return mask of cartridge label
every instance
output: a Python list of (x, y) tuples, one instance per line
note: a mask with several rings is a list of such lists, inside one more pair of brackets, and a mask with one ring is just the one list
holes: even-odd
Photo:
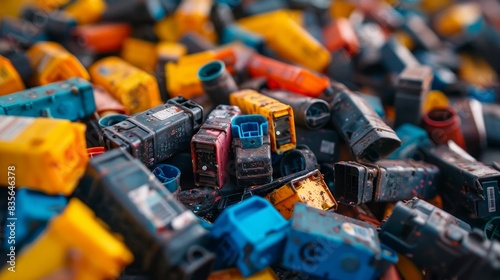
[(164, 120), (177, 114), (181, 113), (183, 111), (179, 108), (175, 107), (171, 107), (164, 109), (153, 114), (151, 115), (154, 117), (160, 120)]
[(129, 197), (138, 208), (141, 213), (149, 220), (150, 220), (157, 229), (161, 229), (167, 226), (171, 222), (174, 217), (175, 212), (173, 208), (167, 204), (164, 198), (155, 190), (151, 188), (147, 185), (142, 186), (127, 193)]
[(35, 118), (28, 118), (8, 116), (2, 116), (0, 119), (0, 141), (11, 141), (14, 139), (31, 124), (35, 121)]
[(495, 193), (495, 188), (493, 187), (487, 187), (487, 193), (488, 207), (488, 211), (491, 212), (496, 212), (496, 208)]

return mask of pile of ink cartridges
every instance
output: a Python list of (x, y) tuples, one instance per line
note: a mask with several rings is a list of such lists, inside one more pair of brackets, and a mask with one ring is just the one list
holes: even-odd
[(500, 1), (406, 0), (43, 0), (24, 1), (0, 0), (0, 264), (0, 279), (93, 279), (193, 280), (352, 279), (500, 279)]

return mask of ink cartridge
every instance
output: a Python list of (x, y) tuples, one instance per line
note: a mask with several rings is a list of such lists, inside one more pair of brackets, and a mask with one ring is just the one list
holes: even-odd
[(323, 179), (323, 175), (317, 169), (292, 180), (276, 190), (268, 194), (265, 198), (270, 201), (273, 205), (281, 214), (284, 218), (289, 219), (292, 217), (293, 210), (297, 202), (300, 202), (316, 208), (324, 210), (335, 209), (337, 208), (337, 203)]
[(461, 121), (461, 129), (467, 152), (478, 159), (487, 146), (486, 131), (483, 114), (482, 103), (474, 99), (467, 98), (463, 98), (452, 103), (453, 108), (455, 109)]
[(201, 35), (206, 38), (212, 42), (215, 42), (216, 34), (212, 24), (210, 21), (210, 12), (212, 1), (208, 0), (183, 0), (181, 2), (173, 15), (177, 30), (178, 33), (182, 35), (189, 31), (193, 31)]
[(367, 159), (371, 161), (376, 161), (390, 154), (400, 146), (401, 142), (394, 131), (385, 123), (361, 96), (348, 90), (344, 87), (339, 87), (337, 94), (335, 94), (332, 103), (331, 120), (338, 132), (350, 147), (353, 155), (358, 159)]
[(56, 42), (40, 42), (33, 45), (27, 52), (30, 61), (31, 67), (35, 70), (31, 80), (31, 83), (36, 86), (55, 82), (75, 77), (79, 77), (86, 80), (90, 79), (89, 74), (82, 64), (78, 60), (78, 59)]
[(90, 160), (86, 175), (81, 182), (79, 189), (90, 186), (89, 194), (85, 199), (100, 218), (109, 225), (111, 230), (122, 235), (126, 244), (135, 257), (134, 266), (147, 273), (153, 280), (166, 279), (207, 279), (215, 256), (204, 248), (208, 240), (208, 234), (194, 214), (180, 203), (174, 197), (141, 162), (120, 149), (114, 149)]
[(107, 53), (116, 52), (120, 50), (126, 38), (131, 34), (132, 30), (130, 25), (126, 23), (98, 23), (100, 24), (78, 26), (73, 29), (72, 40), (78, 42), (82, 48), (91, 50), (97, 53)]
[(16, 259), (15, 274), (5, 268), (0, 274), (0, 279), (39, 279), (64, 268), (67, 264), (67, 256), (70, 249), (77, 250), (81, 255), (74, 279), (88, 280), (93, 279), (108, 279), (118, 277), (123, 268), (133, 261), (134, 257), (118, 236), (114, 236), (102, 222), (96, 218), (92, 210), (78, 199), (73, 198), (63, 212), (51, 220), (46, 229), (34, 243), (22, 251)]
[(422, 200), (415, 198), (409, 201), (397, 203), (390, 216), (381, 226), (380, 238), (383, 243), (394, 249), (399, 253), (409, 257), (419, 268), (425, 268), (431, 277), (437, 277), (463, 279), (468, 279), (473, 276), (482, 279), (496, 279), (500, 270), (500, 243), (488, 240), (481, 231), (475, 230), (471, 232), (471, 227), (467, 224), (444, 211)]
[(6, 95), (15, 92), (20, 91), (25, 89), (23, 82), (19, 74), (12, 64), (10, 60), (0, 55), (0, 96)]
[(323, 33), (325, 40), (325, 45), (328, 50), (332, 53), (344, 49), (352, 56), (359, 52), (359, 42), (355, 31), (352, 24), (348, 19), (344, 18), (339, 18), (331, 23), (324, 27)]
[(314, 71), (321, 71), (325, 69), (330, 61), (330, 55), (327, 49), (323, 46), (315, 39), (302, 27), (283, 10), (252, 16), (240, 19), (237, 23), (244, 28), (263, 36), (268, 46), (279, 54), (279, 56), (286, 60), (297, 63)]
[(439, 192), (443, 198), (445, 209), (453, 210), (460, 206), (464, 207), (467, 211), (481, 218), (487, 218), (500, 215), (500, 207), (498, 207), (500, 200), (500, 172), (492, 167), (481, 162), (477, 161), (456, 145), (451, 145), (452, 149), (445, 145), (440, 145), (432, 148), (423, 149), (425, 156), (425, 161), (434, 164), (440, 169), (441, 175), (441, 179)]
[(103, 128), (103, 136), (106, 149), (120, 148), (125, 150), (147, 166), (153, 166), (170, 157), (174, 154), (184, 150), (189, 149), (192, 136), (199, 128), (203, 122), (203, 108), (198, 104), (179, 96), (168, 100), (167, 103), (155, 107), (130, 117), (114, 125)]
[(109, 92), (133, 114), (142, 112), (160, 104), (161, 102), (158, 86), (155, 78), (151, 75), (131, 65), (117, 57), (108, 57), (95, 62), (90, 68), (90, 74), (94, 83), (101, 86)]
[(398, 81), (396, 88), (395, 104), (394, 105), (396, 110), (395, 127), (397, 127), (405, 123), (408, 123), (416, 125), (420, 125), (422, 120), (422, 116), (424, 113), (424, 106), (427, 99), (427, 96), (430, 90), (433, 77), (433, 73), (431, 68), (427, 66), (409, 66), (399, 74)]
[(96, 108), (92, 85), (87, 81), (80, 78), (72, 78), (67, 80), (28, 89), (0, 97), (0, 115), (7, 115), (31, 117), (48, 117), (73, 121), (81, 120), (89, 117), (95, 112)]
[(233, 140), (232, 145), (235, 159), (236, 175), (237, 183), (239, 187), (263, 184), (271, 182), (273, 170), (272, 171), (271, 150), (270, 137), (268, 131), (268, 123), (264, 116), (255, 114), (257, 115), (247, 115), (237, 116), (232, 119), (231, 127)]
[(306, 145), (297, 145), (296, 149), (290, 150), (284, 153), (280, 161), (279, 167), (280, 175), (285, 176), (298, 172), (305, 170), (311, 171), (318, 168), (318, 164), (317, 159), (313, 151)]
[(437, 193), (437, 185), (439, 185), (439, 170), (436, 166), (427, 163), (410, 160), (381, 160), (374, 163), (342, 162), (336, 163), (334, 168), (335, 172), (335, 195), (341, 203), (352, 205), (357, 205), (368, 202), (394, 202), (406, 199), (410, 199), (416, 196), (427, 199), (433, 198)]
[(150, 74), (154, 73), (155, 67), (157, 63), (156, 44), (148, 41), (130, 37), (124, 40), (121, 51), (120, 56), (126, 61), (136, 67)]
[(269, 202), (262, 198), (258, 197), (253, 197), (238, 204), (228, 208), (218, 217), (210, 234), (215, 243), (216, 257), (216, 268), (221, 267), (226, 267), (237, 266), (241, 272), (243, 276), (247, 277), (264, 269), (268, 266), (276, 263), (280, 260), (289, 223), (275, 210)]
[(296, 140), (294, 116), (292, 108), (290, 106), (252, 90), (241, 90), (230, 95), (230, 104), (233, 105), (238, 106), (244, 114), (259, 114), (263, 116), (267, 119), (272, 151), (280, 154), (284, 152), (295, 148), (296, 144)]
[(208, 186), (218, 189), (222, 187), (228, 175), (226, 170), (229, 157), (229, 153), (231, 149), (231, 123), (234, 117), (238, 116), (242, 113), (239, 108), (235, 106), (219, 105), (208, 115), (207, 119), (202, 125), (197, 133), (191, 138), (191, 150), (195, 186)]
[(423, 123), (423, 126), (427, 131), (431, 140), (438, 144), (444, 144), (451, 140), (464, 149), (466, 149), (465, 142), (461, 128), (461, 120), (456, 110), (453, 107), (449, 106), (444, 108), (437, 108), (430, 111), (425, 114), (422, 119)]
[(43, 29), (43, 28), (23, 19), (19, 19), (8, 16), (0, 18), (0, 37), (6, 38), (17, 45), (15, 46), (29, 47), (38, 42), (47, 41), (48, 39), (47, 35)]
[(290, 228), (287, 232), (287, 237), (283, 255), (282, 264), (285, 268), (307, 274), (318, 279), (375, 279), (398, 260), (397, 254), (380, 243), (377, 234), (376, 228), (367, 223), (335, 213), (314, 208), (302, 203), (296, 203), (294, 210)]
[[(161, 4), (168, 1), (154, 0), (122, 0), (120, 1), (106, 1), (107, 3), (106, 7), (101, 16), (101, 21), (118, 22), (128, 22), (135, 23), (152, 22), (160, 20), (166, 16), (165, 6)], [(170, 14), (173, 11), (169, 11)]]
[(313, 130), (319, 129), (327, 124), (330, 119), (330, 107), (328, 103), (322, 99), (309, 97), (287, 91), (266, 90), (262, 90), (262, 93), (292, 107), (296, 124), (307, 128)]
[(326, 77), (319, 75), (304, 68), (287, 64), (258, 54), (254, 54), (249, 61), (248, 66), (248, 72), (251, 77), (266, 77), (268, 81), (268, 86), (272, 89), (276, 89), (276, 88), (288, 90), (308, 96), (313, 97), (317, 97), (324, 92), (329, 94), (329, 81)]
[(72, 123), (66, 120), (62, 120), (46, 118), (34, 118), (7, 116), (0, 116), (0, 167), (15, 174), (15, 182), (7, 180), (7, 176), (0, 177), (0, 185), (4, 186), (13, 185), (26, 187), (49, 194), (59, 194), (68, 195), (72, 193), (85, 170), (85, 166), (88, 160), (84, 136), (85, 126), (78, 123)]
[(94, 23), (100, 20), (108, 5), (105, 0), (73, 0), (68, 2), (62, 7), (65, 12), (69, 14), (75, 18), (79, 25), (82, 25)]

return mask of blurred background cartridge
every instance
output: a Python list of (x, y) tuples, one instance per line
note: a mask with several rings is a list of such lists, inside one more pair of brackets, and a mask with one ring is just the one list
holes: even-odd
[(427, 99), (427, 95), (430, 91), (433, 74), (431, 68), (427, 66), (409, 66), (398, 76), (398, 83), (396, 87), (395, 106), (396, 111), (395, 128), (405, 123), (408, 123), (416, 125), (420, 125), (422, 117), (424, 113), (424, 105)]
[(465, 149), (467, 148), (465, 144), (464, 138), (461, 129), (461, 121), (459, 116), (456, 110), (453, 107), (449, 106), (444, 108), (437, 108), (430, 111), (426, 113), (423, 117), (423, 126), (427, 131), (431, 140), (438, 144), (444, 144), (451, 140), (453, 141), (462, 148)]
[(341, 203), (352, 205), (357, 205), (368, 202), (396, 202), (400, 200), (409, 199), (416, 196), (427, 199), (433, 198), (437, 193), (437, 187), (439, 184), (439, 170), (436, 166), (427, 163), (410, 160), (381, 160), (374, 163), (342, 162), (335, 163), (335, 195)]
[(24, 84), (19, 74), (12, 64), (10, 60), (0, 55), (0, 96), (6, 95), (11, 93), (20, 91), (25, 89)]
[(500, 105), (494, 104), (482, 104), (485, 129), (486, 129), (487, 142), (489, 146), (496, 146), (496, 147), (500, 146), (500, 130), (498, 129), (500, 126)]
[(217, 189), (222, 187), (228, 176), (227, 166), (231, 149), (231, 138), (232, 140), (231, 124), (234, 117), (238, 116), (242, 113), (239, 108), (235, 106), (219, 105), (210, 113), (198, 132), (191, 138), (191, 150), (195, 185), (200, 186), (209, 186)]
[(463, 98), (452, 102), (453, 109), (455, 109), (461, 121), (461, 129), (467, 152), (476, 158), (479, 158), (487, 146), (487, 138), (482, 106), (482, 103), (476, 100), (468, 98)]
[(261, 115), (249, 115), (237, 116), (232, 119), (231, 127), (233, 140), (232, 145), (234, 152), (237, 183), (239, 187), (262, 184), (271, 182), (273, 173), (271, 157), (271, 149), (270, 138), (268, 130), (268, 121)]
[[(162, 3), (168, 4), (173, 1), (147, 0), (124, 0), (122, 1), (107, 1), (105, 9), (102, 12), (101, 17), (102, 21), (119, 22), (127, 22), (136, 23), (157, 21), (162, 19), (167, 14)], [(172, 13), (171, 9), (167, 12)]]
[[(65, 210), (59, 215), (51, 220), (45, 231), (28, 247), (19, 254), (16, 260), (16, 269), (15, 274), (5, 268), (0, 274), (1, 279), (40, 279), (65, 268), (68, 264), (68, 255), (70, 250), (76, 250), (80, 256), (78, 267), (75, 271), (74, 279), (102, 279), (118, 277), (122, 269), (130, 263), (135, 258), (119, 237), (114, 235), (109, 230), (84, 203), (74, 197), (68, 204)], [(51, 251), (51, 260), (47, 261), (47, 251)]]
[(120, 148), (124, 149), (147, 166), (152, 166), (170, 157), (175, 153), (180, 152), (189, 148), (192, 136), (196, 133), (203, 121), (203, 109), (199, 104), (181, 97), (169, 99), (166, 103), (132, 116), (125, 120), (117, 124), (103, 128), (103, 135), (106, 149)]
[(288, 91), (262, 90), (262, 93), (268, 96), (292, 107), (296, 124), (311, 129), (318, 129), (326, 125), (330, 119), (330, 107), (328, 103), (321, 99), (308, 97)]
[(48, 40), (47, 34), (43, 28), (23, 19), (19, 19), (7, 16), (0, 18), (0, 37), (7, 38), (13, 42), (14, 42), (16, 46), (25, 47), (29, 47), (38, 42), (44, 41)]
[(94, 210), (97, 216), (107, 223), (112, 230), (122, 235), (126, 244), (135, 257), (134, 267), (148, 273), (151, 279), (205, 279), (210, 273), (214, 255), (205, 249), (208, 239), (208, 233), (199, 223), (198, 219), (178, 201), (173, 196), (139, 160), (135, 159), (120, 149), (115, 149), (92, 159), (89, 163), (86, 175), (81, 182), (79, 188), (90, 188), (87, 195), (83, 194), (84, 199)]
[(320, 279), (375, 279), (391, 265), (397, 262), (398, 258), (396, 253), (382, 245), (377, 237), (376, 228), (367, 223), (334, 213), (314, 208), (301, 203), (296, 203), (290, 227), (288, 231), (283, 256), (282, 265), (291, 270), (295, 270)]
[(234, 92), (238, 91), (238, 87), (235, 81), (231, 75), (227, 71), (224, 63), (219, 60), (215, 60), (204, 65), (200, 68), (197, 74), (199, 79), (201, 80), (201, 84), (204, 91), (210, 98), (215, 104), (229, 104), (229, 95)]
[(251, 57), (248, 66), (248, 72), (251, 77), (263, 77), (267, 78), (268, 86), (272, 89), (284, 89), (312, 97), (317, 97), (324, 92), (329, 93), (329, 80), (325, 77), (310, 71), (310, 70), (271, 59), (260, 55), (256, 54)]
[(117, 100), (125, 106), (129, 112), (133, 114), (142, 112), (160, 104), (161, 102), (159, 91), (156, 79), (151, 75), (131, 65), (117, 57), (108, 57), (95, 62), (90, 68), (90, 74), (94, 83), (101, 86), (114, 96)]
[(415, 198), (405, 203), (398, 202), (387, 220), (381, 226), (380, 238), (383, 243), (394, 249), (399, 253), (409, 257), (420, 268), (426, 268), (431, 277), (438, 275), (448, 278), (466, 279), (470, 277), (478, 277), (482, 279), (495, 279), (500, 269), (499, 253), (500, 249), (500, 243), (488, 240), (481, 231), (475, 230), (471, 232), (471, 226), (425, 201)]
[(364, 99), (357, 94), (345, 89), (339, 88), (339, 91), (335, 94), (332, 103), (331, 120), (336, 129), (345, 141), (350, 147), (353, 155), (358, 159), (367, 159), (371, 161), (376, 161), (390, 154), (400, 146), (401, 142), (394, 131), (387, 125), (367, 103)]
[(337, 208), (337, 203), (323, 179), (323, 175), (316, 169), (302, 176), (293, 179), (279, 188), (268, 194), (265, 198), (270, 201), (273, 205), (281, 214), (284, 218), (289, 219), (292, 217), (293, 210), (297, 203), (298, 202), (303, 203), (316, 208), (324, 210), (335, 209)]
[(123, 45), (126, 38), (131, 34), (132, 30), (130, 25), (126, 23), (98, 23), (100, 24), (88, 25), (80, 25), (74, 28), (72, 32), (72, 40), (78, 43), (81, 48), (86, 48), (99, 54), (102, 53), (110, 53), (119, 51)]
[(451, 141), (451, 144), (445, 145), (439, 145), (433, 148), (423, 149), (425, 156), (425, 161), (436, 165), (440, 170), (441, 176), (439, 192), (443, 198), (445, 209), (452, 214), (459, 208), (463, 208), (481, 218), (486, 218), (500, 215), (500, 209), (498, 206), (500, 202), (500, 171), (497, 170), (473, 158)]
[(90, 79), (89, 74), (82, 64), (78, 60), (78, 59), (60, 45), (53, 42), (39, 42), (30, 48), (27, 53), (30, 61), (31, 67), (35, 70), (30, 83), (35, 86), (51, 83), (75, 77), (79, 77), (86, 80)]
[(89, 117), (95, 112), (96, 108), (92, 85), (87, 81), (80, 78), (73, 78), (61, 82), (57, 82), (21, 91), (3, 96), (0, 96), (0, 115), (7, 115), (31, 117), (48, 117), (60, 119), (65, 119), (73, 121), (81, 120)]
[(432, 144), (427, 132), (427, 131), (420, 127), (410, 124), (403, 124), (395, 130), (396, 133), (401, 140), (401, 146), (386, 158), (389, 159), (413, 159), (417, 161), (423, 160), (424, 156), (420, 149), (431, 146)]
[(280, 260), (289, 223), (275, 210), (269, 202), (262, 198), (258, 197), (253, 197), (243, 202), (228, 208), (218, 217), (210, 234), (213, 241), (217, 256), (216, 261), (215, 268), (223, 268), (233, 266), (237, 266), (243, 275), (247, 277), (264, 269), (268, 266), (276, 263)]
[(241, 90), (230, 95), (230, 104), (238, 106), (244, 114), (259, 114), (263, 116), (267, 119), (272, 151), (279, 154), (296, 147), (296, 143), (295, 124), (293, 111), (290, 106), (252, 90)]
[[(7, 116), (0, 116), (0, 166), (6, 170), (10, 166), (15, 166), (15, 186), (23, 186), (49, 194), (61, 194), (68, 195), (72, 193), (78, 183), (78, 181), (85, 171), (85, 166), (88, 160), (85, 142), (85, 125), (78, 123), (72, 123), (66, 120), (43, 118), (34, 118)], [(0, 185), (8, 186), (7, 176), (1, 176)]]

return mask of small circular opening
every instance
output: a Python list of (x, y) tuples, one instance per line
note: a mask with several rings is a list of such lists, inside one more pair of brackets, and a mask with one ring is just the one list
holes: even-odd
[(225, 68), (225, 66), (223, 62), (219, 60), (217, 60), (206, 64), (200, 68), (199, 73), (198, 71), (198, 76), (201, 81), (210, 81), (220, 76)]
[(454, 112), (448, 109), (434, 109), (428, 113), (428, 117), (433, 121), (441, 122), (450, 120), (450, 119), (454, 117)]

